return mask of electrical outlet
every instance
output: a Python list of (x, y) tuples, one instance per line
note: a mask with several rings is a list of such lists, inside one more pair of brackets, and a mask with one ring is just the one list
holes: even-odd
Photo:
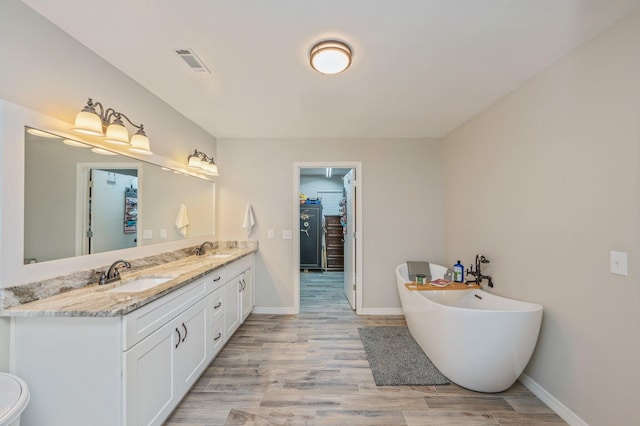
[(167, 230), (165, 229), (160, 229), (160, 233), (159, 231), (160, 237), (162, 239), (166, 239), (167, 237)]
[(284, 240), (288, 240), (292, 239), (292, 231), (290, 230), (283, 230), (282, 233), (282, 239)]
[(610, 272), (619, 275), (628, 276), (627, 259), (627, 252), (610, 251)]
[(275, 233), (273, 229), (268, 229), (267, 234), (268, 234), (267, 237), (269, 239), (274, 239), (275, 237)]
[(143, 239), (152, 239), (153, 237), (153, 231), (151, 230), (143, 230)]

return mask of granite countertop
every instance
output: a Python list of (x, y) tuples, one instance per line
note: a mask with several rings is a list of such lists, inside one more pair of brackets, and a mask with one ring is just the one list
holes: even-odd
[[(193, 256), (129, 273), (125, 268), (120, 269), (122, 280), (105, 285), (91, 284), (85, 287), (69, 291), (28, 303), (23, 304), (1, 311), (0, 315), (22, 317), (34, 316), (97, 317), (113, 317), (127, 314), (161, 297), (201, 278), (209, 273), (256, 251), (251, 248), (217, 249), (201, 256)], [(137, 292), (107, 292), (112, 289), (126, 284), (140, 277), (158, 278), (177, 275), (177, 277), (148, 289)], [(219, 258), (213, 256), (220, 253), (230, 253), (229, 257)]]

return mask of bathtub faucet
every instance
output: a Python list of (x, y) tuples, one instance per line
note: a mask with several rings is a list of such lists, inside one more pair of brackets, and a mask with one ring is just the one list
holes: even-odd
[(481, 264), (491, 263), (484, 255), (476, 255), (475, 260), (475, 272), (472, 266), (466, 271), (467, 275), (471, 275), (476, 279), (472, 280), (466, 280), (465, 282), (466, 284), (473, 283), (480, 285), (483, 280), (488, 280), (488, 286), (492, 288), (493, 286), (492, 277), (487, 275), (483, 275), (481, 271)]

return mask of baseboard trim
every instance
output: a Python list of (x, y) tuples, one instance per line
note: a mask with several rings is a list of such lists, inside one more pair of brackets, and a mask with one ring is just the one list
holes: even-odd
[(402, 308), (363, 308), (359, 315), (403, 315)]
[(576, 414), (557, 399), (550, 393), (531, 378), (525, 374), (522, 374), (518, 380), (537, 397), (559, 416), (571, 426), (590, 426)]
[(293, 315), (297, 314), (296, 310), (291, 307), (254, 307), (252, 313), (258, 314), (281, 315)]

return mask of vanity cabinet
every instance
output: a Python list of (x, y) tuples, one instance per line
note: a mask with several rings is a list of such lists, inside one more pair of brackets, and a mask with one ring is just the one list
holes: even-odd
[(201, 375), (253, 308), (253, 254), (228, 264), (183, 287), (123, 316), (85, 317), (12, 317), (13, 338), (12, 371), (30, 384), (31, 402), (23, 414), (21, 425), (35, 425), (161, 425)]

